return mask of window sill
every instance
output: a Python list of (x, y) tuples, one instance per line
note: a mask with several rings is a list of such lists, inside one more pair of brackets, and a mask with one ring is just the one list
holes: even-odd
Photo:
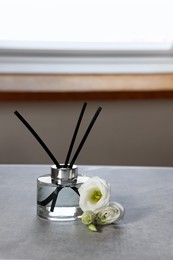
[(0, 74), (0, 101), (60, 101), (83, 100), (100, 100), (141, 99), (173, 99), (173, 73), (169, 74), (98, 74), (73, 74), (58, 74), (54, 75), (46, 74)]

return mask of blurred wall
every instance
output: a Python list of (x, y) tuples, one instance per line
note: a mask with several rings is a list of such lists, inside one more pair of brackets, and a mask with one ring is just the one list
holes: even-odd
[[(98, 106), (102, 106), (102, 110), (75, 164), (112, 165), (120, 165), (169, 166), (173, 166), (173, 101), (169, 100), (162, 100), (134, 101), (94, 101), (89, 102), (87, 107), (78, 138), (76, 143), (78, 144), (81, 139), (83, 134)], [(73, 132), (82, 106), (82, 102), (1, 102), (0, 107), (0, 164), (51, 164), (53, 163), (34, 138), (13, 113), (16, 109), (23, 115), (43, 139), (55, 156), (60, 162), (64, 162)]]

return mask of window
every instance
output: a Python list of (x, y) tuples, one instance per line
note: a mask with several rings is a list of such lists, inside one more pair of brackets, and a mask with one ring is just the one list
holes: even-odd
[(92, 72), (97, 73), (145, 72), (173, 72), (173, 35), (172, 31), (173, 17), (173, 0), (167, 0), (89, 0), (85, 1), (77, 0), (50, 0), (46, 1), (40, 0), (0, 0), (0, 72), (25, 72), (79, 73), (85, 73)]

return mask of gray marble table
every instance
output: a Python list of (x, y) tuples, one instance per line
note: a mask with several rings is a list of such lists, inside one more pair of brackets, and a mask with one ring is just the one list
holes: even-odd
[(73, 259), (91, 260), (100, 259), (109, 260), (113, 259), (120, 260), (136, 260), (143, 259), (154, 260), (173, 259), (173, 168), (137, 167), (88, 166), (79, 166), (79, 172), (89, 176), (99, 176), (111, 183), (111, 200), (121, 203), (125, 208), (125, 216), (123, 221), (117, 225), (110, 225), (103, 227), (98, 233), (89, 231), (80, 221), (70, 222), (51, 222), (44, 220), (38, 218), (36, 214), (36, 180), (38, 176), (49, 173), (50, 169), (50, 165), (0, 165), (0, 259)]

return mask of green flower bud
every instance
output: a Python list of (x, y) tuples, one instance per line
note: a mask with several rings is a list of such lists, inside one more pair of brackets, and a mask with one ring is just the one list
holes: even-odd
[(91, 224), (94, 220), (95, 218), (95, 214), (91, 211), (85, 211), (82, 215), (82, 223), (87, 225)]
[(96, 225), (90, 224), (88, 225), (88, 229), (94, 232), (97, 232), (97, 230), (95, 226)]

